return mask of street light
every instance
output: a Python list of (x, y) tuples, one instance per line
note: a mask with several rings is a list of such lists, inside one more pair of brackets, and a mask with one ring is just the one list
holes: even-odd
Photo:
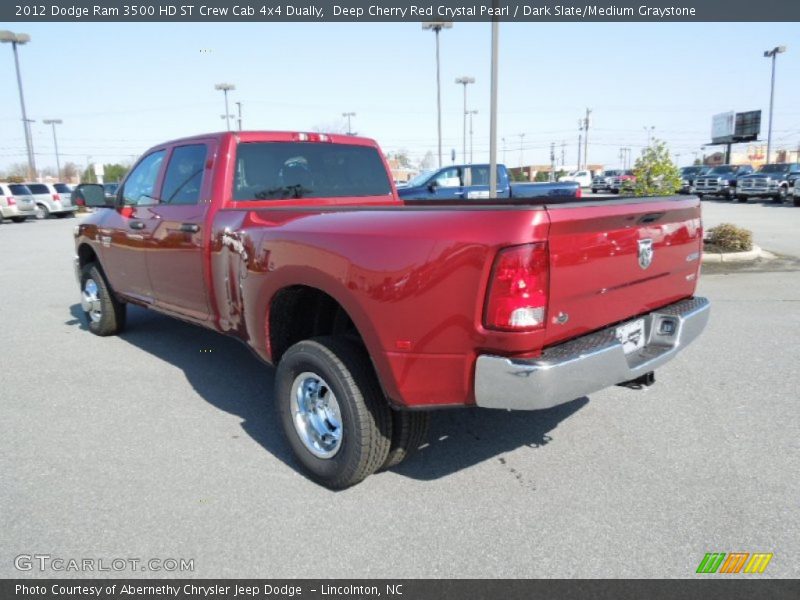
[(230, 131), (230, 118), (228, 100), (228, 91), (235, 90), (235, 85), (227, 83), (220, 83), (215, 85), (215, 90), (221, 90), (224, 92), (225, 104), (225, 112), (226, 118), (227, 130)]
[(242, 132), (242, 102), (238, 101), (234, 103), (237, 105), (238, 123), (238, 130)]
[(55, 126), (63, 123), (62, 119), (44, 119), (43, 123), (47, 125), (52, 125), (55, 152), (57, 168), (57, 178), (60, 179), (61, 177), (61, 172), (59, 155), (57, 141), (56, 130)]
[(467, 98), (467, 85), (475, 83), (475, 77), (463, 76), (455, 79), (455, 84), (462, 85), (464, 90), (463, 95), (464, 102), (463, 103), (463, 129), (462, 152), (464, 162), (466, 162), (466, 144)]
[(356, 116), (356, 112), (344, 112), (343, 114), (342, 112), (342, 117), (346, 118), (348, 123), (347, 130), (347, 135), (355, 135), (352, 131), (351, 124), (351, 118)]
[(20, 71), (17, 46), (27, 44), (30, 40), (30, 35), (23, 33), (16, 33), (3, 29), (0, 33), (0, 42), (5, 43), (11, 43), (14, 56), (18, 86), (26, 144), (28, 159), (28, 179), (33, 180), (36, 175), (36, 170), (32, 138), (30, 128), (30, 122), (27, 117)]
[(438, 144), (438, 165), (441, 169), (442, 163), (442, 139), (441, 116), (441, 98), (440, 75), (439, 42), (439, 34), (442, 29), (447, 29), (452, 28), (452, 22), (436, 21), (422, 23), (422, 30), (434, 30), (436, 41), (436, 70), (437, 92), (437, 114)]
[(478, 114), (478, 110), (472, 110), (468, 111), (469, 116), (469, 125), (470, 147), (470, 155), (469, 164), (473, 164), (473, 115)]
[(770, 50), (764, 52), (764, 57), (772, 58), (771, 73), (770, 111), (769, 113), (768, 134), (766, 157), (766, 163), (769, 164), (771, 155), (771, 146), (773, 115), (774, 92), (775, 84), (775, 78), (776, 58), (778, 54), (786, 52), (786, 46), (778, 46)]
[(647, 148), (651, 147), (652, 141), (652, 137), (655, 127), (656, 126), (644, 126), (643, 128), (645, 131), (647, 135)]

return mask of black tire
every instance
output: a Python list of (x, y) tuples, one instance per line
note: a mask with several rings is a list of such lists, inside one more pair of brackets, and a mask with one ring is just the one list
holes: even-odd
[(788, 189), (785, 187), (780, 187), (777, 195), (772, 198), (773, 201), (777, 203), (784, 203), (788, 195)]
[(387, 470), (401, 463), (418, 449), (424, 442), (427, 436), (430, 422), (430, 413), (413, 411), (392, 411), (392, 438), (388, 456), (379, 470)]
[[(286, 437), (298, 462), (313, 480), (331, 489), (344, 489), (360, 482), (383, 465), (387, 458), (392, 437), (392, 413), (383, 393), (366, 350), (358, 343), (343, 337), (326, 336), (299, 342), (288, 349), (278, 364), (275, 380), (275, 406)], [(332, 455), (324, 457), (315, 455), (302, 437), (295, 423), (295, 411), (293, 407), (293, 389), (295, 385), (305, 385), (305, 381), (297, 381), (304, 372), (318, 377), (317, 400), (321, 397), (320, 389), (328, 389), (335, 397), (340, 423), (340, 441), (335, 448), (328, 448)], [(323, 423), (331, 426), (331, 420), (326, 418)], [(317, 451), (327, 449), (318, 445)]]
[(748, 197), (743, 195), (737, 195), (736, 199), (737, 199), (738, 202), (745, 203), (748, 201)]
[[(89, 330), (96, 335), (101, 336), (116, 335), (124, 329), (126, 321), (126, 304), (116, 298), (101, 269), (97, 263), (88, 263), (82, 268), (80, 282), (82, 306), (87, 322)], [(89, 298), (93, 290), (98, 304), (90, 304)], [(89, 281), (94, 282), (96, 288), (86, 287)], [(99, 313), (93, 310), (94, 306), (99, 308)], [(91, 306), (93, 308), (87, 311), (87, 306)]]
[(697, 198), (702, 201), (704, 197), (704, 194), (700, 193), (696, 193)]
[(27, 217), (12, 217), (11, 220), (16, 223), (21, 223), (26, 221)]
[(800, 207), (800, 196), (795, 195), (793, 199), (793, 203), (795, 207)]
[(593, 194), (599, 193), (598, 192), (598, 190), (596, 188), (592, 188), (591, 190)]
[(47, 206), (43, 204), (37, 204), (37, 210), (35, 219), (40, 220), (44, 220), (50, 218), (50, 212)]

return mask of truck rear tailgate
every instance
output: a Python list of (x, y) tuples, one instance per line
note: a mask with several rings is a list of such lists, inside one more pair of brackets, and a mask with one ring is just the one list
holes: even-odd
[(549, 234), (550, 276), (549, 316), (545, 336), (545, 346), (609, 326), (692, 295), (696, 286), (702, 248), (702, 232), (700, 202), (695, 197), (681, 198), (615, 200), (593, 204), (577, 203), (546, 206), (551, 222)]

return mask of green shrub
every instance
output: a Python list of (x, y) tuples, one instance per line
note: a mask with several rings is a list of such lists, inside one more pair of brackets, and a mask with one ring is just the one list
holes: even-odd
[(680, 171), (670, 158), (670, 153), (665, 143), (659, 140), (653, 140), (652, 144), (644, 150), (642, 156), (637, 158), (634, 168), (635, 181), (631, 189), (626, 191), (631, 192), (636, 196), (662, 196), (675, 194), (681, 185)]
[(752, 232), (748, 230), (729, 223), (724, 223), (708, 230), (709, 235), (707, 239), (707, 243), (722, 252), (729, 252), (748, 251), (753, 249)]

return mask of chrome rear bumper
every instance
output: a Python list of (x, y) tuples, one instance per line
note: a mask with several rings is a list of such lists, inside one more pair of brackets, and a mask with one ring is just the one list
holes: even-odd
[(662, 308), (638, 318), (644, 319), (646, 341), (643, 348), (630, 354), (624, 354), (622, 343), (616, 338), (616, 327), (605, 329), (544, 350), (541, 357), (534, 359), (514, 359), (482, 354), (477, 360), (475, 378), (475, 390), (476, 404), (481, 407), (520, 410), (536, 410), (549, 408), (623, 382), (635, 379), (665, 364), (702, 332), (708, 321), (711, 305), (706, 298), (694, 297)]

